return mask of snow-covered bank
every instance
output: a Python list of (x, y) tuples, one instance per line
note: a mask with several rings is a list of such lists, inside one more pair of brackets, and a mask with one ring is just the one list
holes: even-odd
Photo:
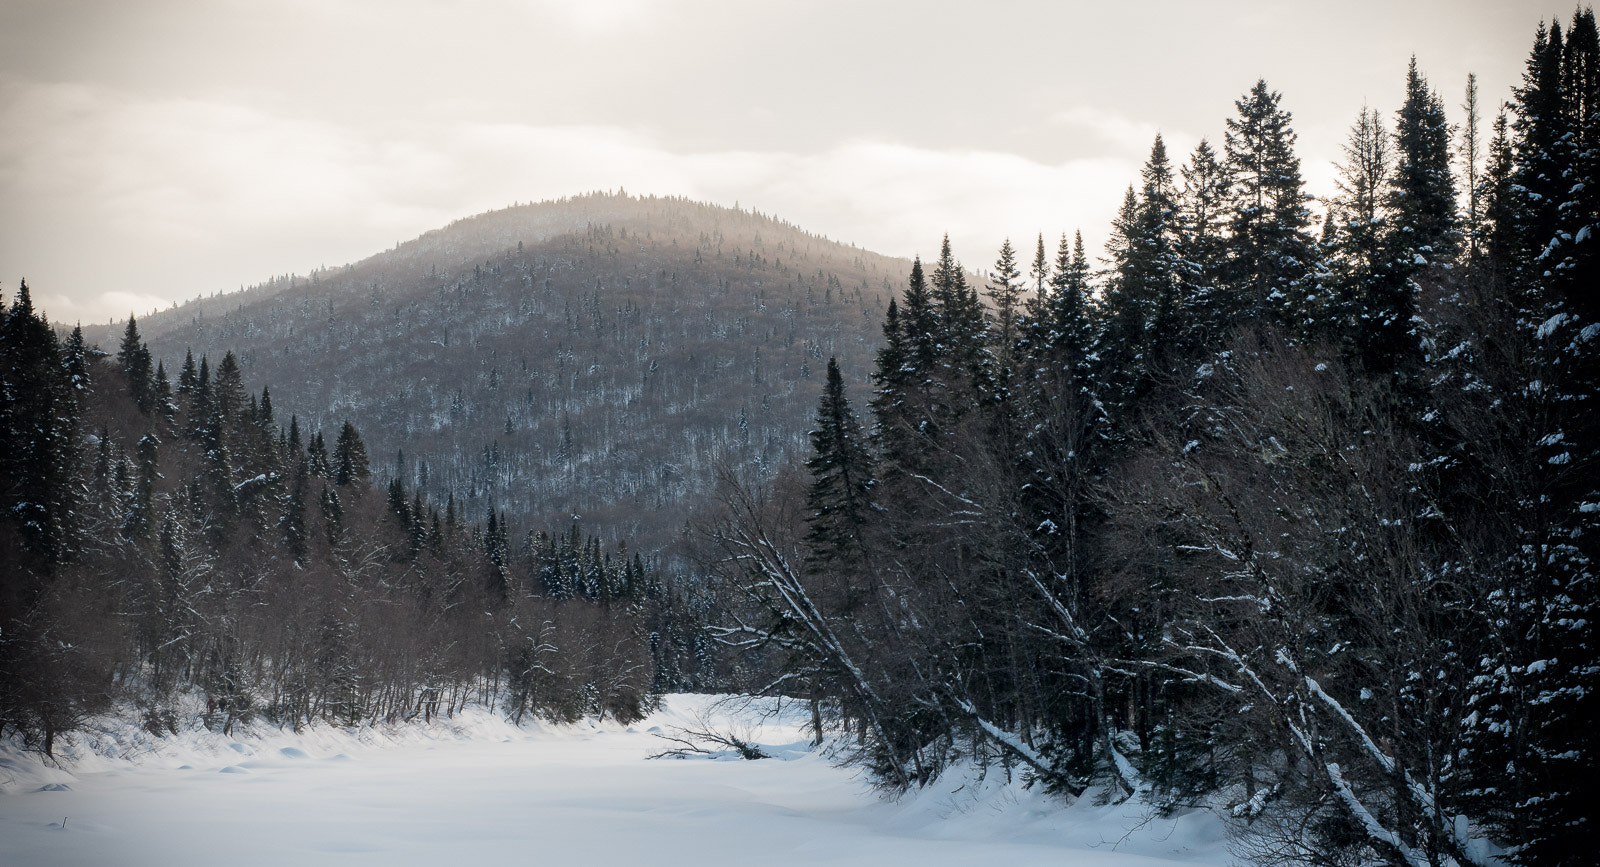
[(718, 726), (739, 726), (785, 761), (646, 760), (670, 746), (651, 732), (694, 726), (712, 703), (711, 697), (677, 695), (648, 720), (626, 727), (611, 722), (517, 727), (492, 713), (468, 712), (443, 725), (351, 730), (319, 728), (296, 734), (258, 725), (229, 738), (202, 731), (157, 740), (110, 730), (69, 744), (68, 770), (42, 769), (34, 757), (0, 753), (0, 863), (11, 865), (319, 864), (323, 863), (430, 864), (515, 860), (543, 864), (876, 864), (961, 865), (979, 863), (1116, 865), (1228, 863), (1218, 820), (1204, 814), (1157, 820), (1131, 805), (1095, 807), (1087, 799), (1070, 807), (1000, 779), (954, 778), (891, 803), (875, 795), (858, 775), (798, 749), (802, 716), (760, 720), (754, 709), (713, 709)]

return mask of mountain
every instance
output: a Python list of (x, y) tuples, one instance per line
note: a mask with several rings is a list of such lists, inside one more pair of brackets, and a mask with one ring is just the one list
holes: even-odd
[(236, 352), (253, 390), (267, 384), (282, 422), (297, 412), (302, 428), (333, 434), (347, 418), (366, 436), (377, 480), (398, 477), (435, 504), (452, 497), (469, 518), (495, 508), (520, 525), (561, 528), (574, 519), (606, 536), (652, 547), (665, 546), (715, 486), (716, 469), (722, 462), (769, 471), (804, 451), (828, 357), (837, 356), (855, 401), (863, 406), (884, 308), (909, 271), (909, 263), (828, 240), (768, 216), (680, 199), (602, 193), (493, 211), (453, 223), (355, 264), (280, 278), (235, 293), (196, 300), (138, 322), (153, 353), (175, 377), (187, 350), (216, 362), (227, 351)]

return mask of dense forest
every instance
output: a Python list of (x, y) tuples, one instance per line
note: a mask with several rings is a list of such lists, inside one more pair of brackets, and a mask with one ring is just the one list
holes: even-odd
[(1203, 142), (1179, 165), (1158, 137), (1116, 220), (1105, 268), (1094, 268), (1077, 240), (1002, 247), (983, 298), (946, 247), (928, 270), (919, 262), (885, 317), (869, 395), (850, 398), (839, 366), (830, 366), (805, 469), (771, 483), (730, 477), (706, 556), (718, 565), (729, 618), (718, 634), (767, 662), (755, 689), (812, 697), (819, 722), (849, 732), (855, 753), (888, 787), (917, 787), (956, 762), (992, 762), (1063, 792), (1222, 809), (1260, 863), (1485, 865), (1504, 855), (1519, 864), (1591, 864), (1596, 850), (1596, 549), (1600, 511), (1600, 293), (1595, 232), (1600, 216), (1600, 47), (1592, 10), (1538, 30), (1522, 84), (1489, 124), (1471, 79), (1458, 122), (1413, 60), (1394, 119), (1366, 108), (1353, 121), (1326, 219), (1314, 221), (1284, 100), (1263, 81), (1239, 98), (1219, 146)]
[(828, 356), (847, 361), (864, 387), (884, 306), (911, 264), (848, 247), (747, 210), (617, 192), (504, 208), (465, 219), (352, 265), (272, 280), (236, 293), (201, 299), (139, 320), (153, 353), (173, 367), (186, 353), (237, 354), (253, 389), (270, 384), (281, 405), (294, 407), (306, 424), (333, 428), (347, 417), (367, 435), (375, 478), (396, 478), (440, 503), (452, 498), (476, 517), (492, 503), (516, 523), (563, 525), (575, 515), (614, 541), (672, 550), (686, 513), (711, 500), (719, 462), (766, 467), (803, 458), (811, 408)]
[(562, 721), (595, 714), (636, 719), (665, 688), (693, 685), (710, 659), (701, 629), (707, 600), (664, 575), (652, 559), (603, 542), (579, 528), (519, 533), (498, 509), (470, 516), (451, 498), (436, 503), (397, 479), (375, 486), (366, 445), (353, 423), (323, 431), (277, 416), (269, 389), (249, 393), (237, 357), (186, 359), (174, 378), (152, 355), (130, 318), (116, 354), (86, 345), (80, 328), (63, 341), (33, 306), (26, 282), (0, 318), (0, 458), (4, 463), (0, 529), (0, 734), (18, 735), (50, 756), (56, 737), (120, 701), (135, 703), (146, 727), (158, 734), (184, 723), (185, 699), (203, 701), (205, 723), (227, 732), (236, 721), (257, 716), (294, 728), (319, 720), (345, 724), (449, 715), (469, 702)]

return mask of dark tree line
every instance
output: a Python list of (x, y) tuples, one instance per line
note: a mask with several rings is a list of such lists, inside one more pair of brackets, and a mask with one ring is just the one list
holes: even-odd
[(1600, 50), (1592, 10), (1538, 32), (1525, 77), (1481, 143), (1476, 88), (1469, 83), (1466, 126), (1451, 127), (1441, 98), (1413, 62), (1391, 130), (1375, 109), (1358, 115), (1320, 228), (1303, 189), (1290, 116), (1264, 81), (1239, 98), (1220, 149), (1204, 142), (1179, 166), (1158, 137), (1116, 220), (1105, 268), (1091, 269), (1081, 243), (1063, 238), (1052, 262), (1040, 238), (1026, 279), (1008, 242), (992, 270), (987, 305), (945, 244), (931, 270), (919, 263), (887, 314), (864, 422), (830, 365), (806, 470), (767, 486), (728, 481), (727, 518), (712, 531), (728, 595), (724, 642), (756, 652), (761, 689), (812, 698), (818, 719), (853, 734), (859, 755), (889, 786), (919, 785), (956, 760), (1000, 761), (1059, 791), (1224, 808), (1264, 863), (1488, 864), (1485, 836), (1524, 864), (1587, 864), (1594, 852), (1596, 678), (1596, 522), (1600, 512), (1600, 280), (1594, 270), (1600, 203)]
[(303, 430), (298, 417), (279, 418), (268, 389), (249, 394), (236, 356), (185, 358), (174, 383), (130, 320), (115, 356), (88, 346), (76, 328), (64, 342), (33, 306), (25, 282), (9, 306), (0, 304), (0, 650), (0, 729), (51, 754), (57, 737), (120, 701), (134, 703), (153, 732), (178, 726), (185, 706), (204, 706), (207, 722), (224, 730), (253, 715), (296, 727), (319, 720), (347, 724), (451, 714), (470, 702), (563, 721), (594, 713), (639, 717), (663, 690), (693, 685), (714, 665), (700, 627), (707, 602), (648, 560), (573, 529), (554, 542), (541, 533), (516, 544), (504, 515), (491, 508), (480, 522), (461, 512), (452, 497), (435, 504), (395, 479), (385, 493), (371, 484), (370, 459), (361, 435), (348, 420), (337, 431)]

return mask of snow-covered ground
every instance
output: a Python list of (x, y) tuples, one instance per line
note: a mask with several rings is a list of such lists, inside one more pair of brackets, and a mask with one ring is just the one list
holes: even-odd
[[(487, 712), (466, 712), (447, 725), (352, 730), (321, 728), (298, 734), (260, 725), (226, 738), (203, 729), (155, 740), (130, 726), (107, 725), (97, 735), (70, 739), (66, 771), (41, 767), (37, 759), (0, 744), (0, 865), (246, 865), (375, 864), (703, 865), (746, 864), (1080, 865), (1087, 867), (1230, 863), (1218, 820), (1202, 812), (1162, 820), (1133, 805), (1093, 806), (1087, 797), (1071, 807), (990, 775), (947, 780), (896, 801), (882, 799), (859, 775), (806, 751), (798, 715), (760, 721), (752, 708), (713, 707), (712, 697), (674, 694), (652, 718), (628, 727), (608, 722), (562, 727), (529, 724), (519, 728)], [(779, 760), (646, 759), (672, 746), (654, 735), (693, 725), (708, 713), (718, 727), (741, 727)]]

